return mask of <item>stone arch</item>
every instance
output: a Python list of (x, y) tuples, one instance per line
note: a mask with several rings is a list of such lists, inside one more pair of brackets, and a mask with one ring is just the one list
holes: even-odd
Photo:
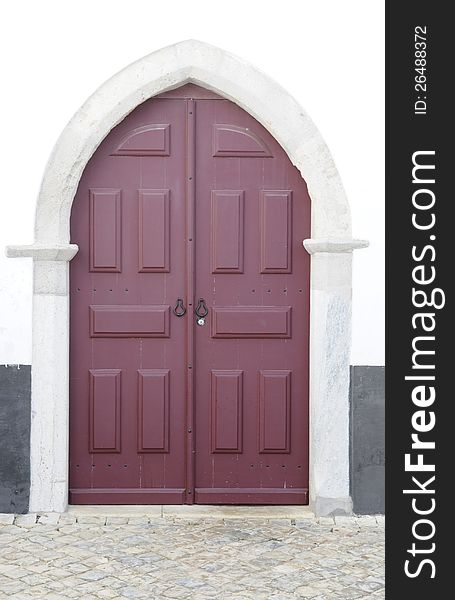
[(142, 102), (156, 95), (189, 83), (200, 85), (236, 103), (260, 122), (282, 146), (307, 183), (312, 203), (312, 238), (301, 242), (312, 255), (310, 359), (310, 495), (313, 508), (319, 514), (328, 514), (334, 511), (350, 512), (349, 477), (349, 361), (351, 306), (351, 255), (353, 249), (367, 245), (364, 241), (352, 239), (349, 206), (340, 178), (325, 142), (309, 116), (281, 86), (245, 61), (213, 46), (194, 40), (187, 40), (154, 52), (125, 68), (102, 85), (75, 114), (58, 139), (45, 171), (37, 203), (35, 221), (35, 242), (30, 246), (8, 246), (7, 255), (13, 257), (32, 257), (34, 261), (33, 349), (30, 511), (61, 511), (66, 509), (68, 488), (68, 362), (69, 315), (68, 306), (68, 264), (79, 248), (70, 243), (70, 216), (72, 203), (84, 168), (98, 146), (111, 130)]

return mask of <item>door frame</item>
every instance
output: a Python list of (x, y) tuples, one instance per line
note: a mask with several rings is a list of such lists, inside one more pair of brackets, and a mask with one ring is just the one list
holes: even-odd
[(65, 511), (68, 504), (69, 414), (69, 263), (79, 248), (70, 242), (70, 217), (72, 203), (84, 168), (98, 146), (111, 130), (142, 102), (154, 96), (188, 83), (200, 85), (236, 103), (261, 123), (281, 145), (306, 182), (312, 203), (312, 238), (301, 242), (311, 255), (310, 344), (310, 422), (309, 483), (310, 505), (317, 515), (352, 513), (349, 479), (349, 378), (351, 327), (352, 250), (368, 246), (368, 241), (352, 239), (349, 205), (340, 178), (325, 142), (309, 116), (281, 86), (245, 61), (216, 47), (194, 40), (187, 40), (154, 52), (125, 68), (102, 85), (76, 113), (61, 134), (46, 167), (37, 203), (35, 218), (35, 241), (32, 245), (7, 246), (8, 257), (33, 257), (32, 383), (30, 464), (31, 470), (30, 511)]

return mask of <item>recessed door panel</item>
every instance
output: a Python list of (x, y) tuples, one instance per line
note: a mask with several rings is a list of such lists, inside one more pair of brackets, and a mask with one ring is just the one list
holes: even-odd
[(170, 205), (169, 190), (139, 190), (139, 272), (170, 272), (170, 225), (169, 221)]
[(169, 452), (169, 388), (170, 370), (152, 369), (139, 369), (138, 375), (138, 452)]
[(261, 370), (259, 374), (259, 453), (289, 453), (291, 448), (290, 430), (291, 416), (291, 372), (286, 370)]
[(95, 272), (121, 272), (121, 267), (121, 189), (109, 189), (97, 188), (89, 190), (90, 212), (90, 271)]
[(292, 248), (292, 215), (291, 211), (292, 207), (292, 191), (264, 191), (260, 193), (261, 227), (261, 273), (291, 273)]
[(214, 307), (212, 310), (212, 337), (217, 338), (291, 338), (291, 307), (287, 306), (258, 306), (244, 306)]
[(121, 418), (121, 369), (96, 369), (90, 371), (90, 452), (120, 452), (121, 446), (120, 434), (121, 428), (120, 418)]
[(139, 338), (150, 337), (169, 337), (169, 317), (170, 309), (169, 305), (92, 305), (89, 307), (90, 313), (90, 337), (120, 337), (131, 338), (135, 337)]
[(211, 374), (211, 424), (212, 452), (241, 453), (243, 442), (243, 370), (214, 370)]
[(212, 273), (243, 273), (244, 219), (244, 196), (243, 191), (219, 190), (212, 190), (211, 219), (212, 243)]

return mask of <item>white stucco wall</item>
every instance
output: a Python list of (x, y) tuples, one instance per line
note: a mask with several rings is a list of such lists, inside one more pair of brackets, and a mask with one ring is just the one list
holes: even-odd
[[(1, 130), (3, 139), (0, 150), (3, 179), (0, 220), (0, 246), (32, 242), (35, 201), (47, 159), (59, 134), (74, 112), (103, 81), (131, 62), (154, 50), (187, 38), (195, 38), (217, 45), (246, 59), (278, 81), (305, 107), (327, 142), (342, 178), (351, 206), (354, 237), (370, 239), (370, 247), (354, 255), (354, 275), (352, 364), (383, 364), (384, 327), (383, 322), (383, 168), (383, 3), (348, 0), (342, 3), (330, 0), (316, 2), (285, 0), (278, 4), (255, 0), (230, 0), (230, 14), (214, 1), (198, 0), (192, 3), (178, 0), (165, 4), (134, 0), (126, 4), (120, 0), (79, 0), (70, 11), (69, 4), (43, 0), (39, 3), (19, 0), (2, 11), (8, 24), (0, 41), (2, 60)], [(31, 363), (31, 304), (32, 282), (30, 259), (7, 260), (0, 250), (0, 363)]]

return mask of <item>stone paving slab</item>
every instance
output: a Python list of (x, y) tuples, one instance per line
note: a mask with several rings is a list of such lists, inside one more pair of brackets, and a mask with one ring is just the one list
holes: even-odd
[(266, 512), (251, 518), (230, 515), (202, 517), (195, 511), (190, 515), (161, 516), (165, 511), (148, 515), (133, 511), (123, 515), (98, 508), (95, 512), (71, 510), (65, 514), (48, 513), (12, 516), (0, 515), (0, 599), (13, 598), (24, 600), (35, 598), (57, 599), (76, 598), (90, 599), (205, 600), (211, 598), (226, 600), (285, 600), (310, 598), (316, 600), (384, 598), (384, 517), (281, 518)]

